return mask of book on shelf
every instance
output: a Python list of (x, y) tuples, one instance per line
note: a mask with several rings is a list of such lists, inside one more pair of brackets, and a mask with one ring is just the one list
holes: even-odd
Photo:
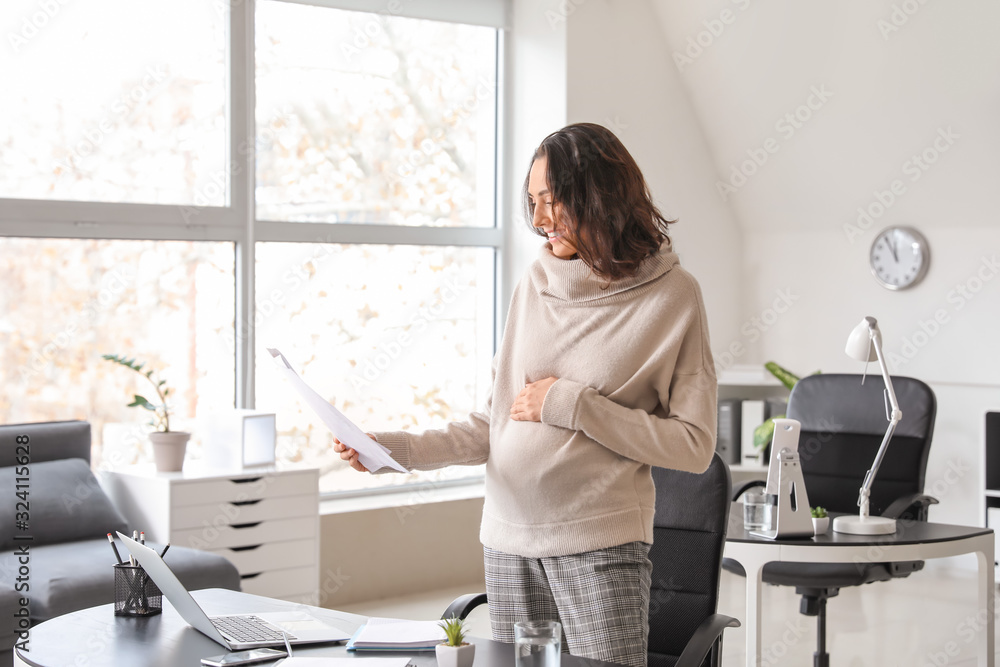
[(726, 464), (733, 465), (741, 463), (741, 399), (719, 399), (718, 406), (717, 441), (716, 450)]
[(741, 404), (741, 428), (740, 432), (741, 454), (741, 462), (745, 464), (757, 464), (759, 460), (759, 452), (754, 447), (754, 430), (765, 421), (765, 401), (754, 399), (744, 399)]

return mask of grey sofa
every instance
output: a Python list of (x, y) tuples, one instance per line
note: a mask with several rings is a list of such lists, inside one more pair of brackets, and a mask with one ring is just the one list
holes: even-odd
[[(105, 534), (119, 530), (128, 535), (134, 527), (128, 526), (90, 471), (91, 434), (89, 422), (79, 421), (0, 425), (0, 538), (0, 667), (12, 664), (12, 649), (19, 640), (19, 629), (75, 610), (114, 602), (113, 552)], [(172, 545), (164, 559), (189, 590), (213, 587), (240, 590), (240, 576), (235, 566), (221, 556)], [(28, 504), (27, 518), (23, 513), (25, 499)]]

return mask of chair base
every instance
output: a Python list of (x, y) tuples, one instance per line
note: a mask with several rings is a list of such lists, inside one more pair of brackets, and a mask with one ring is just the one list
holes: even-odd
[(839, 588), (820, 589), (799, 587), (795, 591), (802, 596), (800, 603), (800, 614), (817, 617), (817, 649), (813, 655), (813, 667), (829, 667), (829, 655), (826, 650), (826, 621), (827, 599), (839, 595)]

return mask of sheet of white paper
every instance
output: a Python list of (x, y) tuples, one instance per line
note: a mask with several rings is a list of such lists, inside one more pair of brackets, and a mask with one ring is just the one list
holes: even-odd
[[(357, 667), (359, 663), (357, 658), (319, 657), (293, 656), (275, 664), (284, 667)], [(365, 667), (407, 667), (410, 663), (410, 658), (406, 657), (394, 658), (363, 657)]]
[(383, 467), (388, 467), (401, 472), (409, 472), (392, 458), (387, 448), (373, 440), (338, 410), (306, 384), (294, 370), (281, 352), (274, 348), (267, 348), (276, 363), (279, 371), (295, 388), (309, 406), (326, 425), (337, 439), (358, 452), (360, 462), (370, 471), (375, 471)]
[(417, 642), (441, 642), (446, 640), (446, 634), (437, 621), (412, 621), (399, 619), (379, 618), (370, 618), (354, 641), (361, 643), (384, 643), (389, 644), (398, 643), (403, 644)]

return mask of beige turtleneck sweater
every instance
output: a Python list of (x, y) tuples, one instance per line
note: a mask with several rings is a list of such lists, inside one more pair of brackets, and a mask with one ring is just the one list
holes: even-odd
[[(450, 465), (486, 464), (485, 502), (480, 537), (484, 545), (503, 552), (529, 557), (568, 555), (638, 541), (653, 542), (654, 489), (650, 466), (698, 472), (706, 470), (715, 449), (717, 386), (700, 288), (692, 276), (682, 269), (667, 243), (659, 254), (644, 261), (636, 275), (610, 283), (594, 276), (582, 261), (557, 259), (547, 244), (514, 291), (502, 342), (494, 361), (492, 393), (483, 412), (473, 413), (467, 421), (419, 434), (396, 432), (375, 433), (377, 440), (390, 449), (394, 458), (407, 469), (429, 470)], [(508, 410), (525, 384), (552, 376), (559, 378), (545, 396), (540, 422), (512, 421)]]

